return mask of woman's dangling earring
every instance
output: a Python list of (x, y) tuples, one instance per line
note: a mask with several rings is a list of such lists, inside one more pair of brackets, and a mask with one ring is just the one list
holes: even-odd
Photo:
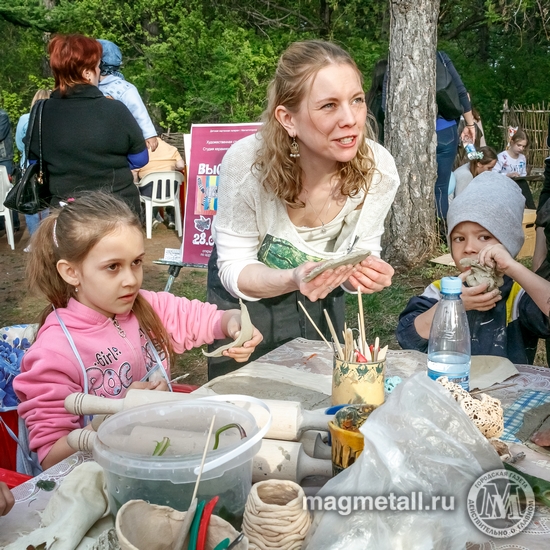
[(300, 157), (299, 149), (299, 145), (296, 140), (295, 136), (292, 136), (292, 141), (290, 145), (290, 157), (292, 158), (296, 158)]
[(75, 286), (74, 291), (76, 293), (78, 293), (78, 287)]

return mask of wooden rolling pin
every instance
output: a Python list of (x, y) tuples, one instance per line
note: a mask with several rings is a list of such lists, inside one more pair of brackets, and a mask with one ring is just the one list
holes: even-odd
[[(331, 460), (315, 459), (308, 456), (304, 451), (301, 443), (294, 442), (263, 439), (261, 448), (253, 459), (253, 468), (252, 481), (254, 482), (272, 479), (290, 480), (299, 483), (307, 476), (316, 475), (327, 477), (332, 477), (332, 465)], [(67, 436), (67, 443), (76, 451), (84, 451), (91, 452), (97, 433), (91, 430), (83, 429), (75, 429)], [(126, 451), (149, 455), (154, 447), (148, 440), (146, 446), (137, 434), (116, 439)], [(171, 444), (177, 448), (181, 445), (190, 444), (190, 440), (183, 437), (180, 442), (177, 438), (171, 438)]]
[[(195, 400), (199, 397), (189, 394), (144, 390), (129, 390), (124, 399), (107, 399), (80, 393), (71, 394), (65, 400), (65, 408), (68, 412), (78, 415), (114, 414), (118, 412), (146, 404), (172, 401)], [(332, 420), (333, 416), (325, 414), (321, 411), (310, 411), (304, 410), (299, 402), (275, 400), (262, 400), (269, 406), (272, 416), (272, 424), (266, 436), (271, 439), (297, 441), (303, 432), (309, 430), (328, 430), (328, 421)], [(260, 427), (264, 426), (268, 417), (267, 411), (255, 404), (245, 403), (242, 407), (252, 413)]]
[(289, 480), (299, 483), (307, 476), (315, 475), (327, 477), (332, 477), (332, 460), (317, 459), (309, 457), (304, 451), (301, 443), (297, 442), (263, 439), (261, 449), (253, 459), (253, 483), (269, 479)]

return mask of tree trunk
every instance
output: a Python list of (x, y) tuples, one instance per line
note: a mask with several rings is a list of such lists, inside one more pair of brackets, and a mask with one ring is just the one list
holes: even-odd
[(435, 60), (437, 44), (437, 20), (440, 0), (390, 0), (390, 35), (389, 72), (385, 124), (385, 145), (394, 156), (401, 181), (396, 197), (387, 220), (385, 240), (385, 258), (395, 267), (408, 267), (420, 262), (432, 251), (436, 242), (434, 196), (434, 185), (436, 178), (436, 144), (435, 123), (436, 115), (435, 92)]

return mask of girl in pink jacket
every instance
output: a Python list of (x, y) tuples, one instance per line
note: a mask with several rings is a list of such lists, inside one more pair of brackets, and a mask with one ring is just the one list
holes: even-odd
[[(50, 467), (75, 452), (67, 445), (66, 436), (74, 429), (82, 427), (83, 419), (64, 410), (64, 400), (70, 393), (83, 392), (108, 398), (122, 398), (129, 388), (167, 390), (171, 360), (174, 354), (226, 337), (236, 338), (240, 325), (240, 310), (218, 311), (216, 306), (162, 292), (157, 293), (140, 290), (143, 277), (142, 263), (145, 253), (141, 223), (127, 205), (112, 195), (95, 192), (72, 202), (43, 220), (32, 241), (27, 273), (30, 286), (44, 294), (50, 304), (43, 312), (36, 340), (22, 359), (21, 372), (14, 381), (14, 388), (21, 402), (17, 410), (28, 428), (31, 450), (36, 451), (43, 469)], [(243, 345), (223, 352), (237, 361), (246, 361), (263, 337), (255, 328), (252, 339)], [(147, 382), (149, 371), (156, 371)]]

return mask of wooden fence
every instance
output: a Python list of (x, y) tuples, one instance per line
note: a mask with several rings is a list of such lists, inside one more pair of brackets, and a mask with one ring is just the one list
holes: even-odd
[(548, 133), (548, 126), (550, 114), (550, 105), (541, 104), (528, 106), (508, 106), (508, 100), (505, 100), (502, 111), (502, 124), (500, 127), (503, 132), (503, 143), (505, 148), (508, 141), (508, 128), (509, 126), (522, 128), (526, 133), (530, 143), (526, 153), (528, 165), (538, 172), (544, 168), (544, 159), (550, 155), (546, 140)]

